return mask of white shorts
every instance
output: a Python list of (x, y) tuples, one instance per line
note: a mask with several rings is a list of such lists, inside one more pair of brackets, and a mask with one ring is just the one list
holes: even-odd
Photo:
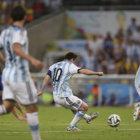
[(135, 83), (135, 86), (137, 91), (140, 97), (140, 85)]
[(54, 98), (55, 103), (56, 103), (63, 106), (64, 107), (68, 109), (71, 109), (77, 111), (79, 110), (81, 106), (83, 101), (79, 98), (75, 96), (71, 95), (72, 96), (64, 97), (53, 96)]
[(5, 100), (14, 100), (19, 102), (20, 104), (25, 105), (29, 105), (37, 103), (38, 100), (36, 87), (35, 86), (31, 78), (28, 82), (23, 82), (13, 83), (15, 82), (11, 83), (5, 82), (3, 80), (3, 87), (4, 87), (2, 95), (2, 99)]

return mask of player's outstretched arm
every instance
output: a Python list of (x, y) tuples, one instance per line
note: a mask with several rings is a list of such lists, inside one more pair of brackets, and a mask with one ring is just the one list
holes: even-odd
[(44, 91), (46, 84), (47, 86), (47, 83), (50, 78), (51, 77), (47, 74), (43, 81), (43, 82), (42, 86), (40, 90), (37, 94), (39, 97), (43, 92)]
[(23, 46), (18, 43), (16, 43), (13, 45), (13, 49), (15, 53), (24, 59), (28, 60), (30, 63), (31, 61), (31, 63), (34, 67), (38, 69), (38, 68), (42, 68), (43, 67), (43, 63), (40, 61), (36, 59), (28, 54), (25, 53), (22, 47)]
[(86, 75), (94, 75), (103, 76), (105, 74), (102, 72), (98, 72), (92, 71), (88, 69), (80, 69), (79, 72)]

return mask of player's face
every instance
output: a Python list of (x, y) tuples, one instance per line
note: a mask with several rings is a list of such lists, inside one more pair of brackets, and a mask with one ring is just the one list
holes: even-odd
[(75, 61), (75, 59), (72, 58), (71, 61), (73, 64)]

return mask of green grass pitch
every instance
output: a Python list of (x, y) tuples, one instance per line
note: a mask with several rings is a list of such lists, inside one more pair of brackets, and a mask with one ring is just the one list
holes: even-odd
[[(72, 114), (70, 110), (65, 109), (61, 107), (54, 107), (40, 106), (39, 109), (39, 114), (40, 128), (42, 140), (139, 140), (140, 138), (140, 121), (135, 122), (132, 120), (133, 110), (132, 108), (116, 107), (89, 107), (88, 113), (93, 112), (99, 112), (99, 117), (92, 122), (91, 124), (88, 124), (84, 121), (86, 120), (82, 120), (78, 123), (78, 127), (82, 130), (79, 132), (68, 132), (67, 133), (66, 128), (72, 119), (74, 115)], [(18, 120), (12, 115), (12, 114), (4, 116), (0, 116), (0, 140), (31, 140), (31, 135), (30, 135), (28, 126), (26, 122), (22, 122)], [(117, 114), (121, 117), (121, 123), (117, 128), (113, 128), (109, 126), (108, 127), (107, 120), (108, 116), (114, 113)]]

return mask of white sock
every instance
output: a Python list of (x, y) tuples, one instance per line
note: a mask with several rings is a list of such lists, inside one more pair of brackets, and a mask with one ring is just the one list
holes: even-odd
[[(83, 117), (85, 120), (89, 120), (91, 117), (89, 115), (85, 114)], [(76, 114), (77, 112), (74, 113), (73, 111), (73, 114)]]
[(38, 112), (33, 112), (35, 113), (27, 113), (27, 119), (28, 125), (29, 125), (33, 140), (41, 140), (39, 128), (38, 114)]
[(85, 111), (78, 111), (74, 117), (71, 123), (70, 124), (71, 127), (73, 127), (82, 119), (85, 114)]
[(91, 117), (88, 115), (86, 114), (82, 117), (86, 120), (89, 120)]
[(7, 112), (5, 107), (2, 103), (2, 105), (0, 105), (0, 115), (6, 114)]

